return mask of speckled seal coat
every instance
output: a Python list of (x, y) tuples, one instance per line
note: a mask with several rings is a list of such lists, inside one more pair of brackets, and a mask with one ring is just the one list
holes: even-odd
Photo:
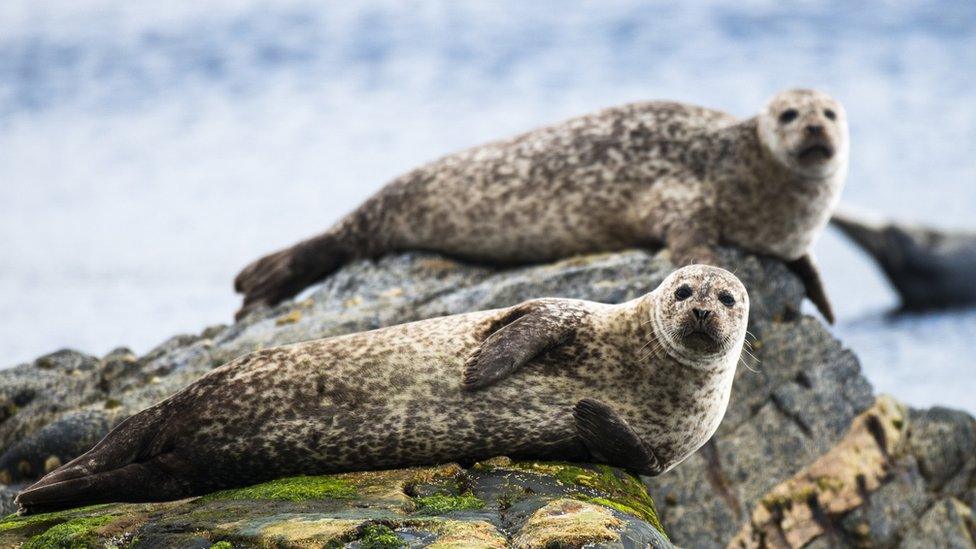
[(240, 315), (257, 306), (275, 304), (327, 275), (349, 260), (408, 250), (432, 251), (476, 262), (507, 264), (542, 262), (579, 254), (667, 244), (678, 264), (713, 261), (712, 247), (723, 242), (795, 262), (810, 295), (829, 319), (831, 312), (808, 251), (837, 202), (847, 171), (848, 133), (843, 106), (825, 94), (810, 90), (791, 90), (776, 95), (757, 116), (742, 121), (719, 111), (672, 102), (645, 102), (616, 107), (447, 156), (397, 178), (327, 232), (252, 263), (237, 276), (234, 287), (246, 297)]
[(40, 480), (17, 498), (26, 513), (99, 502), (168, 500), (287, 475), (328, 473), (487, 458), (495, 455), (605, 462), (655, 476), (671, 468), (704, 444), (722, 421), (744, 339), (749, 305), (745, 288), (730, 272), (698, 264), (675, 271), (654, 292), (624, 304), (612, 305), (565, 299), (532, 300), (510, 308), (450, 316), (255, 352), (222, 366), (166, 400), (126, 420), (93, 449)]

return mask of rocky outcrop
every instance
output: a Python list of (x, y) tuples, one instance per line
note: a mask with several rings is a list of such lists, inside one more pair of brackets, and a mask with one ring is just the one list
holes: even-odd
[(604, 466), (588, 468), (568, 464), (512, 461), (500, 458), (464, 469), (457, 465), (283, 479), (175, 503), (104, 505), (57, 513), (8, 518), (0, 523), (0, 547), (49, 547), (208, 548), (255, 547), (351, 547), (381, 549), (408, 547), (499, 549), (511, 546), (528, 549), (555, 547), (673, 547), (662, 532), (651, 501), (637, 476)]
[[(726, 250), (722, 257), (751, 290), (750, 351), (736, 375), (731, 405), (720, 429), (711, 442), (675, 470), (645, 483), (669, 535), (677, 544), (690, 547), (755, 546), (923, 546), (936, 535), (971, 547), (974, 536), (972, 508), (976, 501), (976, 446), (973, 419), (964, 413), (941, 409), (911, 410), (886, 397), (876, 399), (854, 356), (815, 319), (798, 313), (803, 287), (781, 263)], [(223, 362), (259, 348), (362, 330), (439, 315), (503, 306), (536, 297), (561, 296), (620, 303), (654, 289), (672, 268), (666, 252), (656, 255), (632, 251), (570, 259), (552, 264), (500, 271), (457, 263), (434, 256), (413, 254), (350, 265), (310, 292), (272, 310), (255, 313), (235, 325), (211, 327), (198, 335), (174, 337), (140, 358), (122, 348), (101, 359), (66, 350), (0, 373), (0, 480), (11, 485), (4, 493), (7, 503), (19, 484), (70, 458), (123, 418), (166, 396)], [(245, 499), (235, 504), (237, 511), (256, 523), (241, 522), (240, 531), (263, 532), (261, 519), (274, 515), (279, 537), (303, 530), (309, 521), (344, 533), (330, 539), (356, 546), (371, 531), (413, 546), (426, 546), (451, 532), (449, 540), (475, 539), (512, 546), (564, 542), (564, 546), (628, 546), (645, 531), (640, 513), (586, 496), (570, 484), (533, 502), (531, 512), (510, 520), (500, 510), (456, 529), (436, 529), (414, 536), (416, 511), (407, 511), (385, 522), (358, 515), (347, 517), (356, 524), (336, 522), (357, 509), (351, 502), (303, 503), (314, 517), (280, 502), (270, 505)], [(228, 530), (190, 520), (184, 530), (165, 525), (164, 517), (187, 517), (218, 500), (207, 499), (157, 506), (113, 506), (44, 525), (52, 529), (74, 521), (143, 513), (147, 518), (131, 528), (108, 528), (106, 532), (139, 532), (143, 542), (160, 533), (207, 532), (200, 543), (269, 544), (263, 537), (223, 537)], [(465, 470), (468, 476), (486, 474), (476, 468)], [(281, 521), (297, 512), (296, 523)], [(38, 525), (29, 535), (45, 534)]]

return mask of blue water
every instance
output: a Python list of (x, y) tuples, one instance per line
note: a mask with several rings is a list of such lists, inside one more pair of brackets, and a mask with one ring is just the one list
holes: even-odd
[[(844, 101), (851, 121), (852, 163), (844, 203), (899, 218), (942, 226), (976, 227), (976, 2), (805, 3), (709, 1), (689, 5), (639, 2), (344, 2), (5, 0), (0, 9), (0, 365), (11, 365), (67, 345), (100, 355), (121, 343), (143, 352), (172, 333), (198, 331), (207, 324), (229, 321), (238, 301), (229, 284), (239, 267), (258, 255), (318, 232), (396, 174), (444, 153), (612, 104), (652, 98), (674, 98), (748, 116), (779, 89), (798, 86), (820, 87)], [(874, 385), (916, 405), (944, 403), (976, 411), (976, 360), (971, 358), (976, 312), (889, 319), (885, 314), (897, 301), (871, 263), (831, 232), (816, 246), (840, 319), (835, 333), (858, 352)]]

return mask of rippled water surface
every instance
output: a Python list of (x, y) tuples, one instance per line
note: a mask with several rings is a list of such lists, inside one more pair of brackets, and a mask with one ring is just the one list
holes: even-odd
[[(749, 117), (777, 89), (815, 85), (845, 102), (851, 119), (852, 165), (844, 202), (880, 213), (941, 226), (976, 226), (976, 6), (973, 2), (875, 3), (698, 2), (691, 6), (638, 2), (304, 2), (210, 1), (131, 2), (7, 0), (0, 7), (0, 364), (11, 365), (66, 345), (101, 355), (121, 343), (143, 352), (166, 336), (229, 320), (238, 302), (229, 285), (238, 268), (258, 255), (320, 230), (396, 174), (447, 152), (616, 103), (653, 98), (682, 99)], [(885, 314), (897, 301), (873, 266), (839, 237), (829, 232), (816, 247), (840, 318), (835, 333), (858, 352), (876, 387), (920, 406), (940, 402), (976, 411), (975, 313), (967, 312), (890, 319)]]

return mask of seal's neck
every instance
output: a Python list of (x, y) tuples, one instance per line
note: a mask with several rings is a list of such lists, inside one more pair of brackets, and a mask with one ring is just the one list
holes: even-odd
[(718, 130), (720, 142), (728, 148), (728, 153), (715, 157), (715, 168), (711, 175), (715, 181), (717, 213), (721, 221), (722, 239), (758, 252), (766, 253), (789, 259), (796, 259), (805, 253), (828, 220), (830, 214), (839, 198), (845, 172), (843, 168), (824, 179), (809, 179), (781, 164), (760, 141), (756, 119), (751, 119)]

